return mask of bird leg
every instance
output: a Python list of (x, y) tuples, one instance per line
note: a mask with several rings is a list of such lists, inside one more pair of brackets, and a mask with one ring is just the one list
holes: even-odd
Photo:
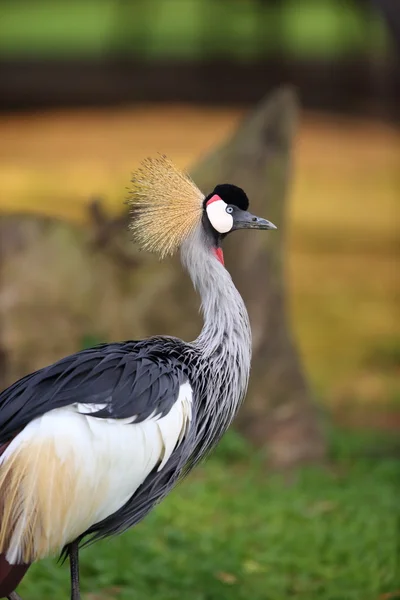
[(79, 572), (79, 546), (77, 541), (71, 543), (69, 547), (70, 572), (71, 578), (71, 600), (80, 600), (81, 596), (80, 595)]
[(7, 600), (22, 600), (22, 598), (15, 592), (11, 592), (11, 593), (8, 597), (7, 595)]

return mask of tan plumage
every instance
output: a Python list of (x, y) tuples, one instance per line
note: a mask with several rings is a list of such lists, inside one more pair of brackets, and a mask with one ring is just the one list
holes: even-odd
[(54, 440), (49, 439), (22, 445), (2, 465), (0, 472), (1, 505), (0, 552), (5, 553), (10, 563), (20, 562), (29, 563), (60, 552), (63, 546), (74, 539), (92, 524), (99, 500), (104, 492), (101, 480), (97, 493), (85, 494), (85, 482), (79, 475), (75, 466), (75, 458), (71, 452), (70, 461), (60, 461)]
[(158, 157), (146, 159), (132, 176), (132, 186), (128, 200), (132, 216), (131, 229), (139, 245), (145, 250), (158, 253), (163, 258), (167, 255), (172, 255), (200, 222), (202, 215), (202, 207), (204, 196), (187, 174), (178, 170), (163, 154)]

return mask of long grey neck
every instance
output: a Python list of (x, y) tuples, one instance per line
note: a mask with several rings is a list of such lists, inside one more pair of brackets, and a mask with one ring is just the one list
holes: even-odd
[(189, 273), (195, 288), (201, 296), (204, 324), (200, 334), (193, 344), (203, 357), (206, 370), (204, 376), (219, 393), (222, 385), (230, 395), (229, 402), (235, 406), (230, 407), (235, 412), (247, 388), (251, 356), (251, 334), (248, 314), (242, 298), (234, 285), (230, 274), (214, 255), (211, 245), (203, 228), (199, 227), (182, 246), (181, 253), (182, 261)]

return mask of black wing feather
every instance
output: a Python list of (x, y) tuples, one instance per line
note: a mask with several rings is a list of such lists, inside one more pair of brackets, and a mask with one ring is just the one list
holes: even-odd
[(76, 353), (19, 380), (0, 394), (0, 443), (4, 443), (13, 437), (31, 421), (51, 410), (78, 403), (93, 404), (105, 404), (106, 408), (90, 413), (93, 417), (122, 419), (136, 416), (135, 423), (143, 421), (153, 413), (164, 415), (168, 413), (177, 398), (180, 385), (188, 380), (188, 371), (180, 359), (183, 343), (173, 338), (155, 338), (140, 342), (127, 342), (116, 344), (105, 344)]

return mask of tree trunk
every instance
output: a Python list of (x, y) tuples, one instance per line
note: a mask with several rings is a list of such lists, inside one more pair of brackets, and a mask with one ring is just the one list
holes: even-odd
[(251, 211), (270, 220), (278, 226), (278, 231), (264, 235), (249, 235), (245, 232), (236, 233), (226, 242), (226, 263), (248, 307), (253, 333), (253, 358), (249, 393), (236, 422), (238, 429), (258, 446), (266, 449), (270, 465), (282, 468), (305, 462), (322, 460), (325, 448), (318, 412), (314, 405), (294, 341), (291, 336), (287, 313), (284, 270), (286, 203), (290, 174), (292, 141), (297, 114), (296, 98), (290, 89), (282, 89), (263, 101), (244, 121), (232, 138), (193, 168), (191, 175), (201, 189), (210, 191), (216, 183), (232, 182), (245, 189), (250, 199)]
[[(140, 338), (154, 334), (173, 334), (187, 340), (194, 339), (201, 326), (197, 298), (177, 258), (161, 263), (154, 256), (138, 252), (132, 243), (127, 228), (127, 215), (111, 221), (103, 214), (101, 204), (96, 201), (91, 204), (92, 230), (43, 217), (14, 215), (0, 217), (1, 260), (0, 269), (0, 374), (4, 386), (24, 375), (82, 347), (96, 342)], [(232, 182), (242, 186), (250, 197), (252, 211), (268, 218), (278, 226), (278, 232), (249, 235), (238, 231), (227, 241), (226, 263), (248, 306), (254, 335), (254, 356), (249, 393), (237, 421), (240, 431), (259, 446), (265, 448), (271, 465), (282, 468), (323, 458), (324, 446), (318, 419), (287, 323), (283, 269), (285, 209), (284, 200), (286, 195), (296, 104), (293, 94), (286, 90), (274, 94), (251, 113), (231, 139), (195, 167), (191, 175), (206, 194), (218, 183)]]

